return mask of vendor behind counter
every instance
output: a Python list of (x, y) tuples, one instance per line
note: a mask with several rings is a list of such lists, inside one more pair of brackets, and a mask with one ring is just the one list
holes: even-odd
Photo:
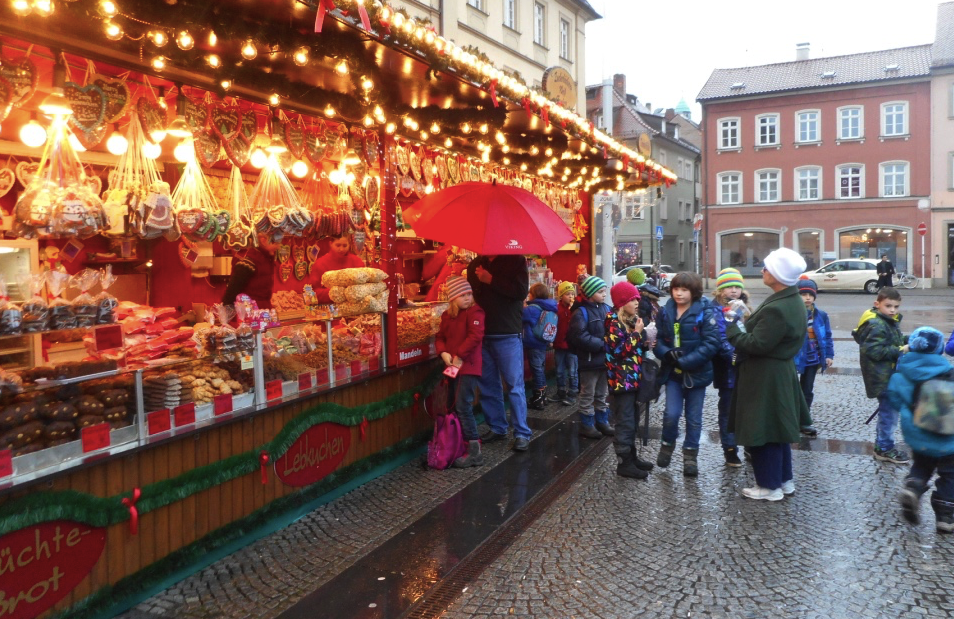
[(271, 307), (271, 299), (273, 288), (275, 264), (274, 257), (279, 243), (273, 241), (270, 235), (262, 233), (257, 233), (258, 247), (253, 247), (235, 256), (230, 279), (222, 300), (223, 304), (234, 305), (236, 297), (240, 294), (246, 294), (262, 308)]
[(330, 244), (328, 253), (318, 258), (312, 268), (310, 282), (316, 295), (319, 304), (332, 304), (329, 294), (329, 288), (322, 286), (321, 281), (324, 274), (329, 271), (335, 271), (348, 268), (358, 268), (366, 266), (363, 260), (351, 252), (351, 239), (347, 233), (338, 237), (333, 238)]

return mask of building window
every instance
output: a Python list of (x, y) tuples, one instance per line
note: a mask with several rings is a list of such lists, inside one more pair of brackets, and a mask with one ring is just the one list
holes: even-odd
[(484, 11), (483, 0), (468, 0), (467, 4), (481, 11)]
[(902, 136), (908, 134), (907, 107), (907, 102), (892, 102), (881, 105), (882, 113), (882, 136)]
[(837, 197), (841, 199), (860, 198), (864, 197), (863, 186), (863, 177), (864, 167), (860, 165), (853, 164), (837, 167), (837, 180), (838, 184)]
[(893, 228), (882, 228), (863, 227), (854, 229), (839, 231), (838, 244), (839, 258), (844, 259), (858, 258), (879, 259), (881, 255), (888, 254), (890, 260), (897, 271), (904, 271), (908, 270), (907, 256), (909, 243), (908, 238), (909, 233)]
[(820, 141), (820, 112), (816, 110), (802, 111), (797, 113), (796, 142), (815, 142)]
[(908, 164), (904, 162), (881, 163), (881, 197), (899, 197), (909, 195), (908, 175)]
[(667, 196), (662, 196), (659, 201), (659, 206), (660, 218), (664, 220), (668, 220), (668, 203)]
[(741, 174), (737, 171), (718, 174), (719, 198), (719, 204), (737, 204), (741, 203)]
[(679, 263), (685, 263), (686, 259), (685, 245), (685, 241), (679, 239), (678, 244), (678, 259)]
[(567, 20), (561, 19), (560, 22), (560, 57), (568, 60), (570, 57), (569, 43), (570, 37), (570, 25)]
[(796, 191), (796, 200), (804, 201), (809, 200), (817, 200), (821, 199), (821, 167), (808, 167), (796, 169), (797, 186)]
[(690, 181), (694, 180), (694, 167), (693, 162), (689, 161), (685, 161), (685, 177)]
[(545, 45), (545, 24), (546, 10), (544, 5), (539, 3), (534, 3), (534, 42), (542, 46)]
[(852, 139), (860, 139), (864, 137), (863, 132), (863, 108), (859, 106), (838, 108), (839, 128), (839, 139), (845, 140)]
[(743, 276), (760, 277), (764, 258), (772, 251), (778, 248), (780, 239), (778, 233), (752, 231), (728, 233), (720, 235), (720, 269), (730, 267), (738, 269)]
[(678, 158), (677, 160), (676, 171), (677, 175), (682, 176), (684, 169), (683, 163), (684, 163), (682, 158)]
[(780, 172), (777, 170), (756, 171), (756, 193), (758, 202), (776, 202), (780, 200)]
[(757, 146), (770, 146), (779, 144), (779, 114), (769, 114), (767, 115), (761, 115), (756, 117), (757, 142)]
[(797, 250), (806, 262), (807, 270), (816, 270), (821, 266), (820, 262), (821, 258), (821, 238), (823, 231), (817, 230), (803, 230), (796, 233)]
[(509, 28), (516, 29), (516, 0), (504, 0), (503, 7), (503, 13), (504, 25)]
[(727, 119), (722, 119), (718, 121), (719, 131), (719, 149), (735, 149), (739, 148), (739, 118), (729, 118)]

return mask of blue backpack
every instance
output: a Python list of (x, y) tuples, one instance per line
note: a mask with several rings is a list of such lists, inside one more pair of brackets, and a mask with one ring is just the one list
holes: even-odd
[(533, 335), (541, 341), (549, 343), (553, 343), (556, 339), (558, 324), (558, 314), (553, 311), (540, 308), (541, 312), (539, 317), (532, 329)]

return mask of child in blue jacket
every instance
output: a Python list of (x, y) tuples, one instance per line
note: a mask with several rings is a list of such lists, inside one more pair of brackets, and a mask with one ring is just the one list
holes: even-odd
[[(529, 364), (533, 378), (534, 393), (527, 403), (528, 407), (537, 410), (544, 410), (546, 403), (546, 380), (544, 368), (547, 349), (551, 343), (536, 336), (534, 330), (544, 311), (552, 312), (556, 319), (557, 306), (556, 302), (549, 298), (549, 291), (546, 285), (538, 283), (530, 287), (529, 299), (523, 310), (523, 342), (525, 354)], [(554, 338), (556, 329), (554, 325)]]
[(941, 332), (930, 327), (919, 327), (912, 332), (908, 341), (909, 352), (901, 356), (896, 369), (889, 382), (886, 395), (900, 413), (900, 423), (905, 442), (912, 448), (913, 461), (899, 497), (905, 519), (912, 524), (920, 523), (919, 511), (921, 495), (928, 490), (930, 479), (936, 471), (938, 477), (930, 500), (936, 517), (936, 530), (941, 533), (954, 533), (954, 436), (936, 433), (915, 425), (912, 410), (916, 387), (928, 380), (954, 370), (949, 361), (942, 356), (944, 338)]
[(718, 390), (719, 398), (717, 409), (720, 437), (726, 465), (730, 467), (742, 467), (742, 462), (738, 454), (738, 448), (734, 434), (728, 430), (728, 420), (730, 404), (736, 381), (735, 348), (726, 338), (726, 322), (724, 318), (725, 309), (732, 300), (741, 299), (747, 306), (742, 318), (747, 318), (751, 313), (748, 296), (744, 290), (744, 281), (740, 271), (734, 268), (725, 268), (718, 273), (716, 284), (716, 291), (713, 295), (712, 305), (720, 336), (720, 350), (713, 358), (713, 386)]
[[(819, 371), (823, 372), (833, 364), (834, 350), (832, 334), (828, 314), (815, 306), (817, 295), (817, 284), (803, 275), (796, 283), (806, 308), (806, 315), (808, 327), (804, 344), (795, 359), (796, 369), (800, 377), (800, 384), (810, 412), (813, 399), (813, 389), (816, 375)], [(800, 430), (802, 434), (812, 438), (817, 437), (817, 430), (812, 426), (802, 426)]]

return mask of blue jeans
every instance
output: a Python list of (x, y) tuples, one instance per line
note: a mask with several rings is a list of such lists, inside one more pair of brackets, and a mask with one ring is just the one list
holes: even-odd
[(878, 398), (878, 409), (875, 448), (882, 452), (890, 450), (895, 447), (894, 434), (899, 422), (899, 413), (889, 401), (886, 394), (882, 393)]
[(566, 389), (570, 392), (579, 393), (578, 359), (576, 355), (566, 349), (555, 349), (555, 360), (557, 376), (557, 385), (560, 390)]
[(791, 445), (787, 443), (767, 443), (757, 447), (746, 447), (747, 451), (752, 457), (753, 472), (757, 483), (760, 487), (773, 490), (781, 487), (783, 483), (793, 479)]
[(718, 421), (721, 446), (725, 449), (736, 448), (737, 444), (735, 438), (734, 433), (728, 431), (728, 423), (729, 411), (733, 390), (733, 388), (723, 388), (718, 391), (719, 395), (718, 406)]
[(506, 434), (508, 430), (508, 422), (504, 405), (504, 385), (507, 386), (511, 409), (511, 417), (510, 422), (514, 429), (515, 437), (529, 439), (533, 435), (527, 424), (527, 407), (524, 380), (523, 347), (520, 335), (515, 334), (503, 336), (486, 336), (483, 341), (482, 354), (482, 375), (478, 383), (481, 395), (481, 406), (488, 425), (496, 434)]
[(546, 349), (525, 348), (525, 351), (531, 371), (533, 379), (533, 388), (536, 390), (546, 389), (546, 384), (545, 367)]
[(685, 410), (686, 426), (686, 432), (683, 444), (683, 449), (698, 449), (700, 440), (702, 424), (702, 411), (706, 388), (702, 387), (685, 388), (681, 382), (681, 376), (677, 376), (665, 384), (666, 392), (666, 402), (664, 414), (662, 434), (662, 441), (668, 444), (675, 444), (679, 434), (679, 422)]
[(477, 426), (473, 412), (473, 405), (475, 398), (475, 389), (481, 377), (474, 375), (459, 375), (456, 380), (456, 387), (455, 410), (460, 421), (463, 438), (467, 441), (478, 440), (479, 436), (477, 430)]

